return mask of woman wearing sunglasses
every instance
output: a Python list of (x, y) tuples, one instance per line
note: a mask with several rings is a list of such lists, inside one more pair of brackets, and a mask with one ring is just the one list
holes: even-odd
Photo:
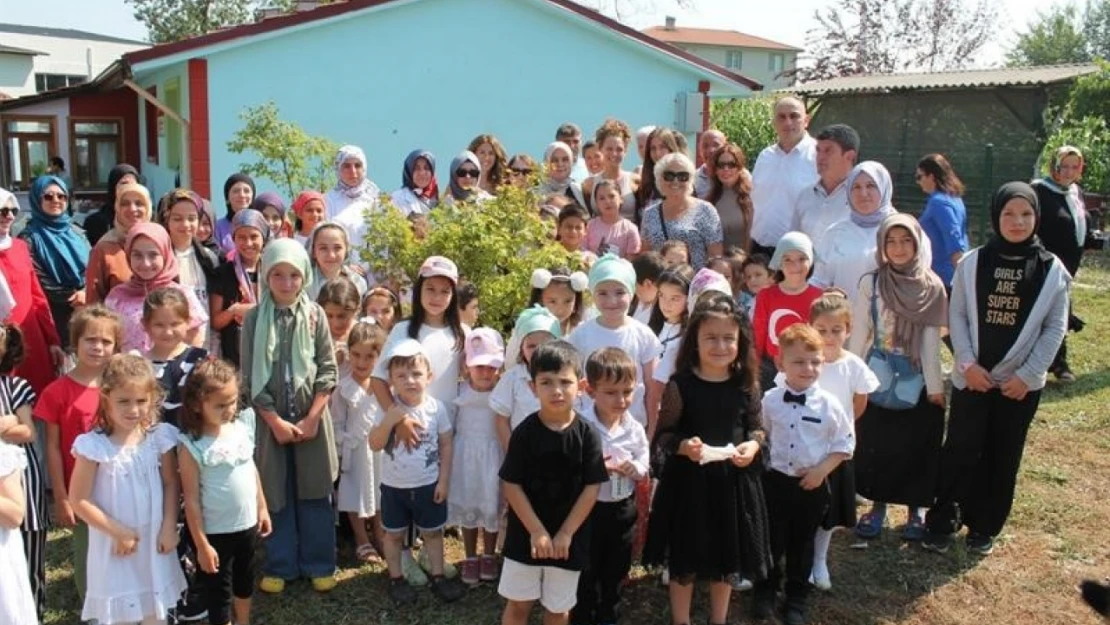
[(454, 203), (471, 201), (481, 202), (494, 196), (479, 187), (479, 181), (481, 174), (481, 167), (479, 159), (473, 152), (468, 150), (461, 153), (452, 160), (451, 167), (449, 190), (444, 199), (445, 203), (449, 205)]
[(690, 255), (690, 265), (696, 268), (704, 267), (708, 258), (723, 255), (723, 235), (721, 221), (714, 206), (693, 196), (694, 165), (685, 154), (679, 152), (663, 156), (654, 167), (655, 183), (664, 198), (648, 206), (644, 211), (641, 223), (641, 252), (657, 250), (667, 241), (680, 240), (687, 244)]
[(710, 187), (705, 199), (716, 207), (722, 226), (725, 248), (737, 246), (750, 253), (750, 235), (753, 210), (753, 204), (750, 196), (752, 189), (752, 177), (746, 166), (746, 158), (741, 148), (734, 144), (728, 144), (708, 155), (706, 163), (706, 173), (710, 181)]
[[(59, 340), (50, 343), (67, 347), (69, 337), (69, 320), (74, 310), (85, 304), (86, 269), (91, 251), (85, 236), (73, 222), (68, 207), (68, 191), (62, 179), (50, 176), (42, 176), (35, 180), (30, 192), (31, 215), (20, 235), (30, 253), (30, 263), (18, 269), (25, 274), (31, 273), (26, 270), (33, 265), (36, 285), (45, 296), (52, 322), (50, 332), (56, 328)], [(17, 216), (18, 204), (5, 205), (0, 201), (0, 228), (5, 238)], [(37, 392), (41, 390), (34, 379), (29, 379)], [(8, 253), (14, 253), (14, 246)]]

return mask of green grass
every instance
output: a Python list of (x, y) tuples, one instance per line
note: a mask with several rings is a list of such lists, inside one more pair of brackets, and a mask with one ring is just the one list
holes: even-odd
[[(1083, 578), (1104, 578), (1110, 569), (1110, 261), (1092, 258), (1082, 270), (1074, 288), (1075, 311), (1088, 322), (1083, 333), (1070, 335), (1071, 363), (1080, 380), (1066, 388), (1050, 383), (1031, 431), (1012, 515), (993, 555), (981, 560), (967, 555), (959, 544), (947, 556), (937, 556), (901, 542), (893, 529), (861, 549), (847, 531), (835, 535), (831, 563), (834, 588), (831, 593), (814, 593), (810, 622), (816, 625), (1022, 625), (1095, 624), (1100, 623), (1079, 599), (1074, 586)], [(326, 596), (315, 594), (306, 582), (293, 583), (281, 597), (257, 596), (254, 623), (273, 625), (312, 623), (398, 625), (492, 625), (499, 622), (501, 602), (490, 584), (472, 590), (462, 602), (443, 608), (424, 591), (415, 609), (396, 611), (385, 596), (385, 574), (380, 566), (355, 567), (344, 553), (338, 589)], [(79, 607), (71, 580), (68, 533), (59, 531), (50, 535), (47, 625), (76, 623)], [(637, 570), (626, 593), (626, 624), (670, 623), (666, 590)], [(735, 595), (730, 623), (747, 622), (748, 595)], [(699, 593), (694, 622), (706, 623), (705, 598)], [(904, 511), (894, 508), (892, 522), (904, 522)], [(449, 555), (460, 557), (459, 545), (451, 541)]]

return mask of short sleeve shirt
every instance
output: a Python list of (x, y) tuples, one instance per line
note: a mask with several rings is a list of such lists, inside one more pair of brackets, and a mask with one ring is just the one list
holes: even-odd
[(690, 254), (690, 264), (696, 269), (704, 266), (708, 260), (708, 246), (723, 243), (723, 231), (718, 212), (714, 206), (702, 200), (697, 200), (695, 205), (684, 213), (676, 220), (663, 223), (661, 202), (656, 202), (646, 208), (641, 220), (641, 239), (649, 243), (652, 249), (659, 249), (667, 240), (681, 240), (687, 244)]
[(586, 249), (591, 252), (600, 256), (610, 252), (624, 258), (628, 258), (639, 253), (641, 244), (640, 235), (635, 225), (627, 219), (622, 218), (614, 224), (607, 224), (599, 217), (590, 220), (587, 225), (586, 242)]
[[(577, 349), (584, 367), (589, 356), (596, 350), (608, 347), (616, 347), (628, 354), (637, 365), (637, 377), (635, 391), (630, 412), (634, 418), (642, 424), (646, 425), (645, 383), (644, 366), (657, 360), (662, 352), (662, 344), (648, 326), (632, 318), (626, 318), (625, 322), (620, 328), (612, 329), (603, 327), (596, 317), (580, 325), (566, 339)], [(590, 406), (589, 398), (583, 395), (583, 408)]]
[(65, 480), (68, 487), (76, 461), (70, 452), (76, 437), (92, 430), (95, 423), (100, 394), (98, 387), (81, 385), (68, 376), (63, 376), (47, 385), (33, 410), (34, 417), (47, 423), (58, 425), (60, 432), (61, 453)]
[[(409, 415), (423, 426), (418, 444), (411, 449), (403, 445), (393, 445), (392, 438), (381, 454), (382, 484), (399, 489), (408, 489), (421, 487), (437, 482), (439, 477), (440, 458), (439, 443), (440, 436), (452, 432), (452, 426), (446, 406), (433, 397), (428, 396), (422, 405), (410, 409)], [(385, 416), (385, 411), (378, 411), (375, 426), (381, 423)]]

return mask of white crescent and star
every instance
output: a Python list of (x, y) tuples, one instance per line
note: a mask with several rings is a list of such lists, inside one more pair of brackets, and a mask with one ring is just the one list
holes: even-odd
[(804, 321), (798, 313), (789, 309), (777, 309), (770, 315), (769, 324), (769, 337), (772, 344), (777, 348), (779, 345), (779, 323), (784, 319), (792, 316), (797, 318), (797, 323), (803, 323)]

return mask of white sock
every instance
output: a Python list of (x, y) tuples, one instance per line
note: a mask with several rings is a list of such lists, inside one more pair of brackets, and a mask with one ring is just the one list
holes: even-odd
[(833, 533), (833, 530), (827, 530), (819, 527), (815, 533), (814, 542), (814, 552), (813, 567), (815, 571), (827, 571), (827, 559)]

